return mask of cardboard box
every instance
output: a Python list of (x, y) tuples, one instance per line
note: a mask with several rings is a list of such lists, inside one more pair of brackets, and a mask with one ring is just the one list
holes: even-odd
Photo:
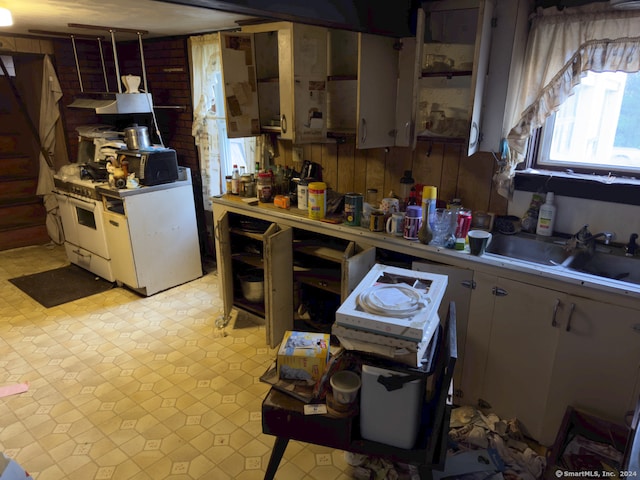
[[(445, 292), (448, 282), (448, 276), (426, 272), (422, 272), (379, 264), (375, 264), (369, 272), (339, 308), (336, 313), (336, 321), (337, 325), (365, 332), (369, 332), (418, 343), (431, 338), (438, 324), (438, 309)], [(391, 315), (387, 316), (377, 313), (372, 313), (363, 309), (361, 297), (375, 288), (395, 285), (403, 288), (408, 286), (420, 294), (421, 308), (408, 316)]]
[(290, 331), (286, 331), (279, 349), (277, 357), (277, 368), (279, 378), (293, 380), (310, 380), (317, 381), (321, 377), (325, 370), (329, 357), (330, 334)]

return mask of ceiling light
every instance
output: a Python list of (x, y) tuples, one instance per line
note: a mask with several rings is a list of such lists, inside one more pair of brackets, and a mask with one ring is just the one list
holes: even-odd
[(0, 7), (0, 27), (4, 27), (13, 25), (13, 22), (12, 15), (9, 9), (2, 7)]

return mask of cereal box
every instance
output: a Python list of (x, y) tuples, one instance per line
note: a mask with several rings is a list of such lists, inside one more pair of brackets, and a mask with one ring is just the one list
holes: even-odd
[(286, 331), (279, 349), (277, 357), (277, 366), (278, 374), (281, 379), (316, 381), (321, 377), (325, 370), (329, 357), (330, 334), (290, 331)]

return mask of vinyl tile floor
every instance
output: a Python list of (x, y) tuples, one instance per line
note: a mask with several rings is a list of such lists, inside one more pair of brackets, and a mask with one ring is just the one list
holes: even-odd
[[(263, 478), (275, 438), (261, 433), (261, 403), (269, 388), (258, 380), (275, 357), (276, 352), (265, 344), (265, 326), (246, 319), (233, 318), (222, 333), (214, 324), (222, 309), (215, 271), (187, 284), (145, 298), (123, 287), (48, 309), (41, 306), (7, 280), (14, 277), (57, 268), (68, 264), (63, 247), (47, 245), (0, 251), (0, 386), (29, 382), (28, 392), (0, 398), (0, 452), (14, 459), (37, 480), (142, 480), (179, 479), (246, 480)], [(275, 478), (286, 480), (352, 479), (352, 469), (345, 460), (344, 452), (291, 441)]]

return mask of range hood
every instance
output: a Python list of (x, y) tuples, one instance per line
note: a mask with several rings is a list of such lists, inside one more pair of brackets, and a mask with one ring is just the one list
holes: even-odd
[(152, 113), (153, 108), (152, 97), (151, 93), (116, 93), (109, 92), (105, 93), (98, 93), (92, 94), (84, 93), (76, 97), (74, 101), (68, 105), (69, 108), (88, 109), (95, 110), (95, 114), (124, 114), (147, 113)]
[(131, 93), (123, 92), (122, 89), (119, 65), (115, 39), (116, 28), (98, 26), (74, 24), (68, 24), (69, 27), (85, 28), (101, 30), (106, 30), (110, 31), (118, 92), (110, 92), (105, 65), (101, 41), (101, 37), (97, 37), (106, 91), (106, 93), (88, 93), (84, 90), (74, 35), (71, 37), (79, 83), (81, 92), (68, 107), (73, 108), (94, 110), (96, 114), (122, 114), (153, 113), (153, 107), (152, 96), (148, 91), (146, 71), (142, 41), (142, 34), (147, 32), (140, 30), (118, 29), (122, 31), (136, 33), (138, 38), (141, 63), (144, 83), (142, 92)]

